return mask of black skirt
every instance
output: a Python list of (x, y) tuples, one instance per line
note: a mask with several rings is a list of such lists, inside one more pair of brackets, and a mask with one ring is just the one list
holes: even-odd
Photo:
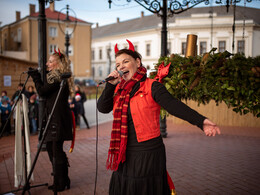
[[(167, 179), (166, 164), (166, 158), (165, 147), (161, 136), (142, 142), (138, 142), (132, 117), (129, 104), (128, 111), (128, 134), (126, 154), (126, 162), (119, 164), (118, 170), (113, 172), (110, 182), (109, 191), (109, 195), (170, 195), (170, 191)], [(133, 88), (131, 96), (135, 93), (136, 89)]]
[(165, 148), (163, 143), (158, 148), (150, 150), (138, 151), (131, 151), (127, 150), (126, 157), (126, 161), (120, 164), (118, 170), (113, 172), (110, 182), (109, 191), (109, 195), (169, 195), (170, 191), (167, 180)]

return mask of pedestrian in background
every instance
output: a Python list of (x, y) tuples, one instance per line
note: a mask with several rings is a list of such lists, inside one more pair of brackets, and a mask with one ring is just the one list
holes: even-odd
[(75, 123), (76, 121), (76, 116), (77, 114), (76, 113), (75, 100), (74, 98), (70, 97), (69, 96), (68, 101), (69, 106), (75, 117)]
[[(11, 99), (11, 104), (12, 106), (17, 99), (20, 92), (23, 88), (23, 83), (19, 83), (17, 87), (17, 90), (13, 95)], [(27, 97), (25, 98), (29, 99), (29, 93), (24, 87), (24, 90), (21, 92)]]
[[(75, 99), (77, 104), (78, 110), (79, 111), (78, 114), (80, 116), (82, 117), (85, 123), (87, 128), (90, 129), (87, 119), (85, 115), (84, 103), (88, 100), (87, 99), (85, 93), (81, 91), (81, 89), (79, 85), (75, 85), (75, 97), (78, 95), (79, 97), (80, 95), (80, 101), (78, 97), (79, 102)], [(80, 122), (80, 117), (78, 118), (78, 122)], [(80, 104), (81, 101), (82, 107)]]
[[(8, 98), (5, 96), (4, 95), (1, 99), (0, 105), (1, 121), (1, 126), (0, 131), (1, 135), (3, 130), (4, 130), (3, 135), (6, 135), (7, 136), (11, 134), (11, 124), (10, 120), (7, 120), (11, 112), (11, 107), (9, 103), (8, 102)], [(7, 124), (5, 129), (3, 129), (3, 128), (6, 122)]]
[(37, 134), (38, 124), (38, 102), (36, 100), (36, 94), (35, 94), (31, 96), (29, 100), (28, 107), (29, 112), (28, 115), (30, 126), (30, 133), (33, 135)]
[(37, 94), (36, 93), (33, 86), (31, 84), (30, 86), (29, 84), (28, 89), (29, 98), (33, 95)]

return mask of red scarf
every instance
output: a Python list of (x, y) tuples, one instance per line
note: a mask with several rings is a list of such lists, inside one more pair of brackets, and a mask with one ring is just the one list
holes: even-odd
[(112, 130), (111, 135), (110, 146), (108, 154), (107, 165), (107, 169), (116, 170), (117, 170), (120, 163), (120, 162), (124, 162), (126, 158), (126, 149), (128, 132), (127, 115), (128, 108), (130, 97), (130, 92), (131, 92), (134, 85), (146, 74), (146, 69), (142, 66), (141, 65), (133, 76), (129, 81), (124, 81), (126, 80), (122, 79), (119, 85), (118, 93), (120, 96), (118, 100), (118, 107), (115, 108), (114, 113), (114, 117)]

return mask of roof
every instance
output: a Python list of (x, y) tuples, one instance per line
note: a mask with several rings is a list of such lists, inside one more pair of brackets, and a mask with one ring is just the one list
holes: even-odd
[[(115, 35), (125, 33), (151, 29), (158, 28), (158, 24), (160, 24), (162, 19), (155, 14), (147, 16), (143, 16), (143, 17), (125, 21), (107, 25), (98, 27), (92, 29), (92, 39)], [(236, 20), (246, 20), (250, 19), (253, 20), (256, 24), (260, 25), (260, 9), (237, 6), (236, 7)], [(211, 7), (202, 7), (198, 8), (192, 8), (179, 14), (174, 15), (174, 17), (167, 18), (169, 22), (174, 22), (176, 17), (177, 18), (186, 17), (190, 17), (192, 13), (193, 14), (199, 14), (208, 13), (211, 9)], [(212, 7), (214, 13), (217, 13), (217, 16), (228, 16), (233, 15), (233, 6), (229, 6), (229, 12), (227, 12), (226, 6), (214, 6), (216, 7)]]
[[(57, 11), (51, 11), (51, 9), (50, 8), (46, 8), (45, 11), (46, 19), (49, 19), (58, 20), (58, 17), (60, 20), (64, 20), (66, 19), (66, 15), (64, 14)], [(2, 29), (7, 26), (12, 25), (20, 21), (26, 19), (24, 18), (33, 17), (38, 17), (39, 13), (40, 12), (37, 12), (33, 13), (20, 19), (19, 21), (15, 21), (9, 24), (3, 25), (5, 26), (0, 27), (0, 29)], [(69, 19), (72, 21), (75, 21), (87, 24), (92, 25), (92, 23), (87, 22), (83, 20), (70, 16), (69, 15)], [(60, 15), (58, 14), (60, 13)]]
[(154, 15), (149, 15), (151, 16), (144, 16), (144, 17), (126, 21), (103, 26), (95, 28), (92, 29), (92, 39), (94, 38), (98, 38), (118, 34), (143, 30), (156, 28), (161, 21), (162, 20), (158, 17)]
[[(51, 19), (58, 20), (58, 18), (61, 20), (65, 20), (66, 18), (66, 14), (61, 13), (57, 11), (51, 11), (51, 9), (50, 8), (46, 8), (45, 10), (45, 14), (47, 19)], [(89, 23), (85, 21), (71, 16), (69, 16), (69, 19), (72, 21), (76, 21), (78, 22)], [(33, 13), (29, 16), (34, 17), (38, 17), (39, 13), (40, 12), (36, 12), (34, 13)], [(90, 22), (89, 24), (91, 24)]]

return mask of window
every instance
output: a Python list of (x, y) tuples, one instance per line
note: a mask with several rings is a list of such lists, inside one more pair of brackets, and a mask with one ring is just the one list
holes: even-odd
[(207, 42), (203, 41), (201, 42), (200, 43), (200, 55), (206, 53), (207, 51)]
[(103, 72), (103, 68), (104, 67), (100, 66), (99, 65), (98, 72), (99, 77), (102, 77)]
[(58, 46), (54, 44), (50, 44), (49, 47), (49, 54), (53, 54), (54, 53), (54, 49), (57, 51)]
[(93, 48), (92, 53), (92, 60), (95, 60), (95, 50)]
[(95, 74), (95, 68), (92, 64), (92, 70), (93, 80), (96, 75)]
[(146, 56), (150, 56), (151, 54), (151, 44), (146, 44)]
[(243, 53), (244, 55), (245, 51), (245, 41), (243, 40), (239, 40), (237, 43), (237, 53)]
[(226, 49), (226, 41), (219, 41), (219, 52), (224, 52)]
[(23, 29), (19, 28), (17, 30), (17, 36), (15, 38), (15, 42), (21, 43), (22, 41), (22, 30)]
[(4, 41), (4, 50), (8, 50), (7, 38), (5, 38)]
[(167, 54), (171, 54), (171, 42), (168, 42), (167, 45)]
[(57, 28), (55, 27), (50, 27), (49, 30), (49, 36), (52, 37), (57, 37)]
[(4, 50), (8, 50), (7, 37), (7, 33), (5, 33), (4, 36)]
[(109, 47), (106, 48), (107, 59), (111, 59), (111, 48)]
[(99, 59), (102, 60), (102, 49), (99, 49)]
[(138, 53), (138, 45), (135, 45), (134, 47), (136, 52), (137, 51)]
[(181, 54), (184, 55), (186, 54), (186, 42), (182, 42), (181, 45)]

